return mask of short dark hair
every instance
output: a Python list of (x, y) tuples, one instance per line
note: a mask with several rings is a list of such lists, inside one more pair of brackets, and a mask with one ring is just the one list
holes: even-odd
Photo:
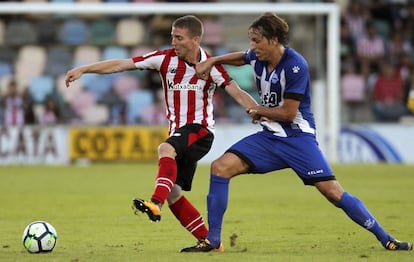
[(202, 37), (203, 35), (203, 25), (201, 20), (195, 16), (193, 15), (186, 15), (175, 20), (172, 25), (173, 27), (184, 28), (188, 29), (188, 30), (192, 36), (197, 36)]
[(288, 23), (283, 19), (276, 15), (269, 12), (267, 12), (262, 15), (253, 21), (249, 28), (249, 29), (255, 30), (261, 34), (261, 35), (269, 40), (276, 37), (282, 45), (287, 45), (288, 41), (288, 37), (289, 27)]

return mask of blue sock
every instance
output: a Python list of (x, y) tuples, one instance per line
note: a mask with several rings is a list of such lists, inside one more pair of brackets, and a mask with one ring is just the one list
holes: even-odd
[(340, 208), (355, 222), (369, 231), (373, 233), (380, 242), (381, 242), (384, 247), (388, 241), (395, 239), (388, 234), (376, 220), (373, 216), (365, 206), (359, 199), (352, 195), (346, 192), (345, 191), (342, 197), (336, 206)]
[(228, 203), (229, 179), (221, 177), (211, 174), (210, 179), (210, 185), (209, 192), (207, 198), (208, 219), (209, 227), (208, 239), (213, 247), (218, 247), (221, 242), (221, 232), (224, 213), (225, 213)]

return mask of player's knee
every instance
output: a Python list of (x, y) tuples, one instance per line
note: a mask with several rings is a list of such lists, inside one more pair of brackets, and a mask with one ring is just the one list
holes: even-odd
[(331, 191), (326, 191), (324, 194), (327, 199), (332, 203), (335, 205), (340, 201), (342, 194), (342, 193), (336, 190), (329, 190)]
[(342, 196), (343, 192), (344, 192), (342, 188), (336, 180), (331, 180), (329, 181), (325, 181), (319, 182), (315, 185), (318, 189), (331, 203), (335, 204), (339, 202)]
[(164, 157), (169, 157), (174, 158), (176, 157), (176, 153), (175, 149), (171, 144), (167, 143), (163, 142), (165, 143), (161, 143), (158, 148), (158, 152), (159, 158)]
[(232, 177), (232, 175), (230, 167), (226, 162), (219, 158), (220, 159), (214, 160), (211, 164), (211, 173), (216, 175), (219, 176), (228, 178)]
[(211, 163), (211, 173), (218, 175), (217, 174), (220, 169), (221, 170), (222, 167), (220, 166), (222, 166), (219, 160), (217, 159), (215, 160)]

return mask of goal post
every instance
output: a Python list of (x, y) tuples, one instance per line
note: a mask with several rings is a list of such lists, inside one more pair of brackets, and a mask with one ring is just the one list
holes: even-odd
[(331, 163), (338, 163), (338, 147), (340, 124), (340, 117), (339, 76), (340, 72), (339, 47), (340, 10), (338, 5), (334, 3), (235, 3), (231, 2), (215, 3), (81, 3), (77, 2), (69, 3), (30, 3), (2, 2), (0, 6), (0, 15), (33, 14), (96, 14), (119, 15), (174, 14), (203, 14), (226, 15), (245, 15), (260, 14), (266, 12), (272, 12), (281, 15), (286, 14), (293, 15), (326, 16), (326, 45), (327, 49), (326, 58), (326, 72), (323, 79), (314, 79), (314, 94), (313, 105), (317, 127), (317, 134), (320, 146)]

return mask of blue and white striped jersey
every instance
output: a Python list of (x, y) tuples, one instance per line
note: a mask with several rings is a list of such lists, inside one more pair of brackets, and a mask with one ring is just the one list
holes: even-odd
[(262, 122), (261, 125), (278, 136), (285, 137), (295, 135), (302, 132), (306, 133), (315, 134), (315, 123), (311, 107), (311, 101), (310, 78), (307, 61), (301, 55), (292, 48), (286, 47), (283, 55), (280, 61), (273, 71), (269, 72), (267, 68), (268, 63), (265, 61), (259, 61), (253, 50), (247, 50), (243, 57), (246, 63), (252, 66), (257, 87), (261, 100), (262, 106), (273, 107), (279, 106), (283, 104), (284, 98), (289, 97), (302, 97), (299, 108), (293, 123), (280, 121), (276, 122)]

